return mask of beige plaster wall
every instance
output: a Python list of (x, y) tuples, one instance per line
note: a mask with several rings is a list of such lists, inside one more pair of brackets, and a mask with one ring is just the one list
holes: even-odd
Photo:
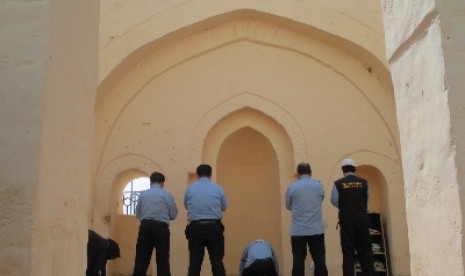
[[(336, 46), (327, 35), (291, 21), (273, 18), (254, 12), (238, 12), (231, 16), (218, 17), (205, 22), (209, 27), (200, 31), (194, 25), (170, 35), (170, 40), (157, 41), (127, 58), (132, 60), (132, 65), (123, 60), (100, 88), (96, 110), (95, 168), (95, 194), (93, 212), (93, 227), (110, 235), (114, 234), (115, 199), (111, 189), (120, 173), (130, 169), (137, 169), (148, 175), (154, 170), (162, 170), (167, 177), (168, 186), (180, 208), (179, 217), (171, 224), (172, 240), (172, 269), (174, 275), (183, 275), (187, 269), (187, 243), (184, 237), (186, 214), (182, 206), (182, 198), (186, 184), (193, 180), (192, 173), (201, 161), (214, 165), (214, 180), (221, 180), (225, 171), (222, 147), (235, 134), (249, 128), (270, 143), (278, 164), (279, 188), (272, 196), (279, 199), (280, 215), (273, 211), (266, 215), (274, 217), (277, 230), (280, 234), (281, 260), (284, 276), (291, 272), (291, 258), (289, 240), (290, 215), (282, 203), (285, 189), (295, 178), (295, 164), (304, 160), (311, 161), (315, 177), (322, 180), (329, 197), (332, 182), (341, 176), (339, 164), (344, 157), (353, 156), (360, 164), (376, 167), (386, 179), (385, 197), (388, 202), (385, 208), (387, 231), (391, 239), (392, 268), (396, 275), (409, 275), (409, 258), (398, 137), (394, 103), (390, 82), (382, 77), (387, 68), (368, 66), (358, 53), (364, 51), (349, 42)], [(329, 269), (333, 276), (341, 272), (341, 260), (336, 211), (326, 200), (324, 206)], [(235, 257), (227, 258), (228, 267), (234, 268)], [(240, 190), (232, 190), (232, 194), (240, 194)], [(227, 234), (242, 236), (235, 231)], [(260, 162), (263, 168), (272, 168)], [(109, 222), (104, 218), (110, 216)], [(234, 195), (233, 202), (238, 200)]]
[(97, 81), (97, 67), (98, 51), (95, 44), (98, 34), (99, 7), (93, 0), (77, 2), (73, 1), (53, 1), (49, 8), (50, 15), (47, 19), (48, 27), (48, 43), (45, 57), (47, 61), (43, 95), (44, 102), (42, 124), (43, 132), (40, 149), (40, 171), (36, 196), (32, 252), (33, 258), (31, 274), (38, 275), (81, 275), (86, 268), (86, 248), (90, 195), (92, 148), (94, 117), (93, 111)]
[(228, 245), (225, 264), (229, 274), (233, 275), (238, 272), (238, 263), (244, 246), (253, 240), (259, 238), (265, 239), (273, 244), (279, 259), (282, 273), (287, 273), (286, 269), (290, 264), (287, 252), (290, 252), (289, 241), (289, 212), (283, 208), (283, 196), (288, 183), (293, 180), (293, 148), (288, 135), (281, 126), (273, 119), (262, 113), (249, 108), (243, 108), (226, 116), (211, 127), (204, 141), (204, 148), (202, 159), (217, 166), (217, 179), (224, 186), (229, 198), (230, 205), (224, 220), (225, 226), (228, 230), (225, 240)]
[(464, 47), (463, 49), (465, 3), (458, 1), (383, 1), (387, 47), (387, 54), (392, 72), (402, 148), (402, 156), (404, 173), (411, 261), (411, 270), (413, 275), (464, 275), (463, 250), (463, 188), (463, 123), (458, 122), (463, 119), (463, 91)]
[(2, 129), (0, 137), (1, 156), (0, 161), (1, 174), (0, 202), (2, 209), (0, 217), (0, 275), (81, 275), (85, 272), (88, 213), (91, 177), (91, 167), (93, 131), (93, 108), (97, 82), (97, 70), (98, 50), (97, 46), (99, 7), (95, 1), (2, 1), (0, 11), (0, 33), (2, 40), (0, 47), (0, 83), (1, 94), (0, 122)]
[(126, 71), (120, 66), (131, 66), (141, 57), (152, 51), (154, 47), (168, 43), (182, 35), (190, 30), (200, 31), (214, 27), (218, 22), (228, 18), (233, 19), (245, 13), (249, 13), (262, 18), (266, 18), (302, 29), (312, 35), (318, 34), (329, 43), (338, 44), (343, 44), (380, 75), (385, 80), (390, 81), (388, 70), (382, 69), (386, 64), (384, 46), (384, 35), (382, 25), (380, 3), (376, 1), (365, 1), (361, 0), (341, 1), (336, 0), (326, 1), (290, 1), (276, 0), (270, 1), (248, 0), (230, 0), (188, 1), (184, 0), (168, 1), (140, 1), (134, 3), (118, 0), (101, 0), (100, 50), (99, 80), (104, 91), (113, 85), (113, 81), (117, 80)]
[[(231, 113), (248, 108), (262, 113), (282, 127), (281, 135), (288, 136), (294, 155), (280, 164), (281, 189), (291, 181), (295, 161), (309, 160), (329, 191), (330, 183), (339, 176), (338, 161), (347, 156), (354, 157), (361, 164), (378, 168), (386, 179), (388, 200), (385, 220), (390, 234), (394, 275), (408, 275), (408, 249), (405, 225), (398, 135), (388, 71), (384, 66), (384, 38), (379, 18), (381, 12), (377, 2), (353, 1), (156, 1), (139, 1), (130, 5), (128, 1), (101, 1), (100, 59), (96, 49), (99, 12), (98, 1), (3, 1), (0, 11), (0, 33), (4, 39), (0, 46), (1, 118), (2, 133), (1, 178), (1, 273), (11, 275), (81, 275), (84, 269), (90, 170), (89, 165), (93, 127), (93, 108), (98, 64), (100, 89), (97, 95), (95, 155), (93, 170), (93, 209), (91, 225), (106, 234), (114, 234), (118, 202), (113, 186), (122, 172), (133, 169), (148, 175), (154, 168), (164, 171), (172, 182), (170, 187), (179, 203), (186, 183), (192, 180), (192, 171), (200, 160), (215, 161), (215, 148), (205, 149), (204, 142), (211, 128)], [(460, 184), (464, 178), (463, 165), (463, 82), (463, 4), (459, 1), (393, 1), (383, 0), (388, 61), (392, 71), (401, 139), (409, 225), (412, 275), (463, 275), (463, 221)], [(337, 234), (333, 228), (336, 212), (325, 204), (330, 272), (339, 271)], [(172, 224), (177, 266), (175, 272), (184, 272), (187, 256), (183, 231), (185, 215), (182, 211), (179, 219)], [(348, 137), (343, 134), (353, 126), (370, 135)], [(289, 226), (289, 213), (281, 213), (282, 230)], [(270, 129), (251, 124), (262, 133), (274, 133)], [(249, 127), (251, 122), (244, 119), (239, 127)], [(271, 142), (278, 157), (280, 146)], [(439, 126), (431, 132), (430, 125)]]
[[(2, 130), (0, 134), (0, 203), (1, 207), (0, 218), (0, 268), (0, 275), (28, 275), (31, 267), (31, 236), (34, 206), (39, 170), (39, 154), (42, 131), (41, 126), (43, 103), (43, 92), (45, 69), (46, 65), (45, 56), (47, 41), (45, 34), (47, 30), (47, 23), (45, 19), (48, 15), (48, 5), (41, 2), (30, 3), (26, 4), (11, 1), (0, 4), (0, 35), (2, 39), (0, 46), (0, 113), (0, 125)], [(34, 41), (34, 48), (29, 44)]]
[[(115, 215), (115, 230), (112, 236), (113, 239), (118, 242), (121, 252), (125, 253), (119, 258), (109, 263), (109, 267), (112, 267), (111, 272), (115, 272), (119, 273), (123, 275), (131, 275), (133, 271), (134, 264), (136, 243), (138, 232), (139, 227), (139, 223), (138, 219), (134, 216), (120, 215)], [(152, 272), (152, 267), (149, 267), (149, 274), (153, 273)]]
[(237, 131), (229, 136), (224, 142), (219, 153), (216, 165), (217, 169), (218, 181), (223, 185), (229, 201), (229, 207), (225, 216), (224, 222), (226, 229), (225, 242), (228, 246), (225, 265), (228, 272), (238, 274), (238, 262), (241, 258), (244, 245), (258, 238), (265, 239), (274, 245), (275, 250), (281, 254), (281, 208), (278, 160), (269, 141), (261, 134), (251, 128), (246, 127)]

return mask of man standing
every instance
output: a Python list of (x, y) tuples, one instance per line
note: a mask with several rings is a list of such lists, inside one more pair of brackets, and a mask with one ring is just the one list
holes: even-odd
[(153, 172), (150, 177), (150, 189), (143, 191), (139, 197), (136, 207), (136, 217), (140, 220), (140, 224), (136, 248), (135, 266), (133, 276), (145, 276), (149, 265), (153, 249), (154, 247), (156, 251), (157, 276), (170, 276), (170, 235), (169, 224), (170, 220), (174, 220), (178, 214), (178, 210), (173, 197), (170, 193), (163, 189), (165, 180), (164, 175), (158, 172)]
[(197, 181), (189, 185), (186, 189), (184, 197), (184, 204), (186, 209), (189, 222), (185, 230), (186, 237), (188, 241), (189, 257), (189, 261), (188, 276), (199, 276), (203, 260), (205, 246), (209, 254), (212, 272), (213, 276), (225, 276), (225, 270), (223, 260), (225, 250), (224, 243), (224, 227), (222, 223), (222, 211), (226, 211), (227, 201), (223, 188), (211, 181), (212, 167), (206, 164), (202, 164), (197, 167), (196, 173), (198, 177)]
[(299, 179), (290, 185), (287, 189), (285, 197), (285, 202), (286, 208), (292, 212), (291, 241), (293, 260), (292, 276), (304, 276), (305, 272), (305, 261), (307, 253), (307, 245), (309, 249), (315, 265), (314, 276), (328, 276), (325, 257), (325, 251), (324, 230), (322, 218), (322, 203), (324, 196), (324, 189), (321, 182), (311, 178), (311, 168), (309, 163), (300, 163), (297, 167), (297, 171)]
[(243, 252), (240, 265), (239, 272), (239, 276), (259, 276), (263, 275), (270, 276), (278, 276), (279, 270), (278, 261), (275, 253), (273, 248), (270, 244), (263, 240), (258, 239), (253, 242), (247, 245)]
[(371, 239), (369, 233), (369, 220), (367, 214), (368, 192), (368, 181), (355, 175), (356, 167), (355, 162), (351, 159), (346, 159), (342, 161), (341, 167), (344, 177), (336, 181), (332, 189), (331, 198), (331, 203), (339, 209), (339, 217), (340, 235), (343, 258), (343, 276), (353, 276), (355, 263), (357, 257), (360, 263), (362, 271), (362, 275), (374, 275), (372, 248)]

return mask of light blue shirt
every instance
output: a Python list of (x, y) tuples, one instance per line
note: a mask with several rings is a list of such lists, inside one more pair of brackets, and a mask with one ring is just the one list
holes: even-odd
[(187, 211), (188, 220), (191, 221), (203, 219), (222, 219), (222, 211), (226, 210), (227, 204), (227, 200), (223, 188), (217, 184), (211, 182), (208, 177), (201, 177), (199, 180), (191, 184), (186, 188), (184, 198), (184, 204)]
[(299, 180), (292, 183), (287, 189), (285, 197), (285, 205), (288, 210), (292, 211), (292, 215), (291, 236), (304, 236), (320, 234), (324, 233), (324, 228), (322, 218), (322, 203), (324, 196), (324, 191), (323, 184), (319, 181), (313, 179), (308, 175), (301, 175)]
[(141, 193), (137, 202), (135, 213), (137, 218), (140, 220), (147, 219), (151, 219), (161, 221), (169, 224), (169, 220), (174, 220), (177, 216), (178, 210), (173, 197), (172, 194), (163, 189), (158, 183), (152, 183), (150, 189), (146, 190)]
[(239, 275), (242, 276), (244, 269), (248, 267), (256, 260), (270, 258), (273, 260), (276, 271), (278, 272), (279, 268), (277, 258), (275, 252), (273, 248), (270, 244), (263, 240), (256, 240), (245, 247), (242, 255), (241, 262), (239, 270)]

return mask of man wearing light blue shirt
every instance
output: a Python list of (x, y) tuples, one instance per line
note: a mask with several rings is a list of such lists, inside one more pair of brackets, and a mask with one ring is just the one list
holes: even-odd
[(243, 252), (240, 265), (239, 272), (239, 276), (258, 276), (262, 275), (273, 276), (278, 276), (279, 269), (278, 262), (276, 255), (273, 248), (270, 244), (263, 240), (258, 239), (253, 242), (247, 245)]
[(315, 265), (314, 276), (328, 276), (325, 258), (324, 228), (322, 218), (322, 203), (324, 196), (324, 189), (321, 182), (311, 178), (311, 168), (309, 163), (300, 163), (297, 167), (297, 171), (299, 179), (291, 184), (286, 191), (285, 200), (285, 207), (292, 212), (291, 241), (293, 260), (292, 276), (305, 276), (305, 261), (308, 247)]
[(133, 276), (145, 276), (149, 265), (153, 249), (154, 247), (156, 251), (157, 276), (170, 276), (170, 264), (169, 260), (170, 242), (170, 235), (169, 224), (170, 220), (174, 220), (178, 214), (178, 210), (173, 197), (170, 193), (164, 190), (164, 185), (165, 179), (164, 175), (158, 172), (153, 172), (150, 177), (151, 184), (149, 189), (142, 192), (137, 202), (136, 209), (136, 217), (140, 220), (140, 224), (136, 248), (136, 255)]
[(212, 173), (212, 167), (206, 164), (202, 164), (197, 167), (197, 171), (198, 180), (187, 186), (184, 197), (184, 204), (186, 209), (189, 222), (185, 230), (186, 237), (188, 241), (189, 255), (189, 261), (188, 276), (199, 276), (203, 260), (205, 247), (209, 254), (212, 272), (212, 276), (225, 276), (225, 270), (223, 262), (224, 254), (225, 250), (224, 245), (224, 227), (222, 223), (222, 212), (226, 210), (227, 204), (227, 200), (223, 188), (210, 180)]

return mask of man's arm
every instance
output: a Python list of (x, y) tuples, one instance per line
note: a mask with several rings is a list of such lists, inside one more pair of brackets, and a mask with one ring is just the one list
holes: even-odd
[(222, 191), (221, 189), (222, 194), (221, 201), (221, 211), (225, 211), (227, 208), (228, 203), (227, 200), (226, 196), (223, 189)]
[(336, 207), (338, 207), (339, 197), (339, 193), (336, 187), (336, 185), (333, 185), (331, 193), (331, 198), (330, 200), (332, 205)]
[(368, 184), (367, 185), (367, 202), (369, 202), (370, 196), (370, 188)]
[(243, 271), (245, 268), (245, 263), (247, 259), (248, 250), (250, 246), (249, 244), (244, 250), (242, 254), (242, 257), (240, 263), (239, 272), (239, 276), (242, 276), (243, 275)]
[(169, 192), (168, 197), (168, 207), (170, 220), (174, 220), (177, 217), (178, 211), (176, 204), (172, 195)]
[(186, 188), (184, 195), (183, 203), (186, 210), (188, 210), (187, 202), (188, 200), (188, 188)]
[(273, 246), (269, 245), (271, 249), (272, 253), (272, 259), (274, 263), (274, 264), (277, 274), (279, 274), (279, 266), (277, 257), (274, 250)]
[(142, 193), (141, 193), (138, 198), (136, 205), (135, 212), (136, 217), (139, 219), (140, 219), (141, 215), (142, 202), (141, 201)]
[(291, 210), (292, 202), (291, 193), (289, 187), (288, 187), (286, 191), (285, 198), (285, 205), (286, 209)]

